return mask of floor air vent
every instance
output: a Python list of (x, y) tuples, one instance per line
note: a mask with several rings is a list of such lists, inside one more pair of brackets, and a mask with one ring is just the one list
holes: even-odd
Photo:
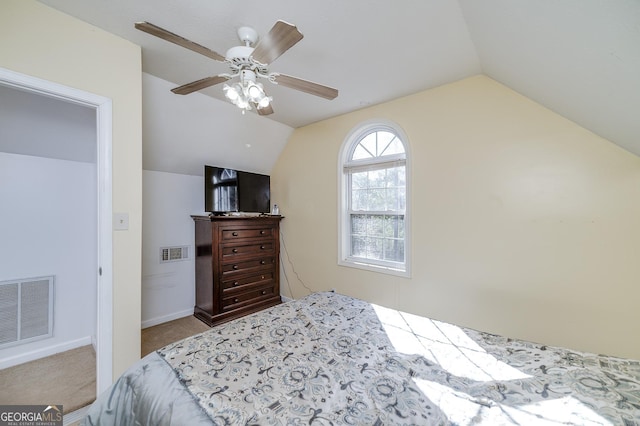
[(162, 247), (160, 250), (160, 259), (161, 263), (177, 261), (184, 260), (188, 259), (188, 246), (177, 246), (175, 247)]
[(54, 276), (42, 277), (0, 282), (0, 348), (24, 343), (52, 336), (53, 332), (53, 290)]

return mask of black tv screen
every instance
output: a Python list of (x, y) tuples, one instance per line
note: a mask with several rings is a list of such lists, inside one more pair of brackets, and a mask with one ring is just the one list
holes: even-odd
[(270, 213), (270, 177), (266, 175), (207, 165), (204, 170), (205, 184), (205, 211), (216, 214), (220, 214), (232, 212), (251, 213)]

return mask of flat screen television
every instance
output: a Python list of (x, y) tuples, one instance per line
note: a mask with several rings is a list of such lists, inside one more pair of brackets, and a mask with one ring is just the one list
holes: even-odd
[(235, 212), (242, 213), (270, 213), (270, 176), (226, 168), (204, 165), (205, 211), (214, 214), (222, 214)]

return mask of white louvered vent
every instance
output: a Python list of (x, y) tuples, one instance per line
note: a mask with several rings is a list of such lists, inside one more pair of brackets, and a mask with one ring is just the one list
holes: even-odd
[(188, 250), (189, 246), (176, 246), (172, 247), (162, 247), (160, 250), (160, 259), (161, 263), (178, 261), (185, 260), (189, 258)]
[(0, 348), (25, 343), (53, 336), (53, 292), (54, 276), (42, 277), (0, 282)]

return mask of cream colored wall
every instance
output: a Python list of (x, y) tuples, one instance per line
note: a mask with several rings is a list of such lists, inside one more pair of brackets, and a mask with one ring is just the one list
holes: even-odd
[(141, 222), (141, 179), (142, 173), (141, 144), (141, 52), (138, 46), (34, 1), (28, 0), (3, 0), (0, 4), (0, 66), (18, 72), (58, 83), (110, 98), (113, 106), (113, 211), (129, 213), (129, 231), (113, 233), (113, 372), (115, 378), (140, 356)]
[[(309, 293), (302, 283), (314, 291), (336, 288), (339, 292), (384, 305), (479, 329), (553, 345), (640, 359), (640, 308), (640, 288), (640, 158), (599, 137), (488, 78), (479, 76), (297, 129), (272, 170), (272, 198), (286, 217), (282, 223), (284, 245), (282, 291), (285, 296), (297, 298)], [(374, 117), (396, 121), (408, 135), (412, 156), (412, 277), (408, 279), (337, 266), (337, 162), (341, 143), (353, 127)]]

